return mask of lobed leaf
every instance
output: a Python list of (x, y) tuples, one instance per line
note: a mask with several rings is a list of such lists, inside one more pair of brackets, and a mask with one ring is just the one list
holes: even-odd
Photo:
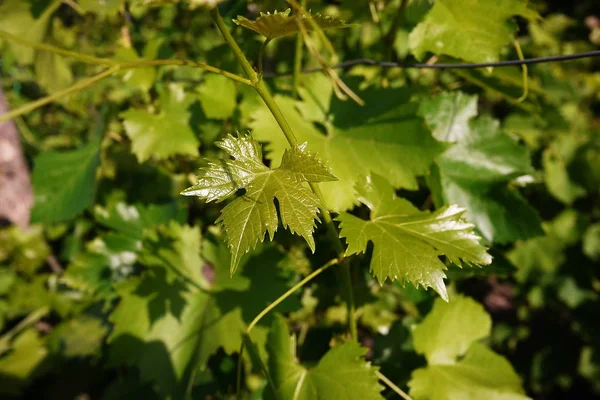
[(463, 219), (464, 209), (454, 205), (444, 207), (432, 213), (420, 211), (407, 201), (396, 197), (392, 186), (381, 176), (372, 173), (357, 188), (361, 201), (371, 209), (370, 220), (366, 221), (347, 213), (342, 213), (337, 219), (340, 223), (340, 237), (345, 237), (348, 244), (347, 255), (365, 252), (369, 241), (375, 245), (371, 262), (371, 270), (381, 284), (387, 279), (397, 279), (426, 287), (432, 287), (447, 302), (448, 297), (443, 280), (446, 267), (439, 257), (444, 255), (452, 262), (460, 266), (462, 261), (471, 264), (486, 265), (491, 263), (492, 258), (479, 243), (479, 237), (473, 233), (474, 226)]
[[(288, 9), (282, 12), (274, 11), (271, 15), (270, 11), (266, 14), (261, 12), (259, 17), (253, 21), (239, 15), (233, 22), (238, 25), (256, 32), (262, 35), (269, 40), (275, 39), (280, 37), (299, 33), (298, 19), (305, 20), (309, 17), (303, 14), (298, 14), (290, 15), (292, 9)], [(334, 17), (320, 14), (317, 14), (311, 17), (319, 26), (322, 30), (342, 28), (346, 28), (354, 26)], [(312, 26), (305, 22), (304, 24), (307, 31), (312, 31)]]
[(231, 273), (235, 272), (242, 256), (264, 239), (267, 232), (272, 240), (278, 227), (278, 219), (275, 199), (279, 206), (279, 212), (283, 226), (303, 237), (314, 252), (315, 244), (312, 235), (320, 203), (318, 197), (302, 183), (307, 182), (316, 182), (331, 181), (336, 179), (329, 169), (314, 155), (308, 152), (305, 145), (300, 145), (286, 151), (283, 155), (281, 166), (272, 170), (263, 164), (261, 146), (247, 134), (236, 138), (230, 135), (216, 144), (234, 159), (211, 162), (208, 167), (203, 169), (203, 175), (199, 176), (197, 184), (183, 191), (182, 195), (197, 196), (206, 201), (222, 201), (230, 197), (240, 189), (244, 189), (245, 193), (224, 207), (217, 222), (224, 227), (226, 241), (232, 254)]

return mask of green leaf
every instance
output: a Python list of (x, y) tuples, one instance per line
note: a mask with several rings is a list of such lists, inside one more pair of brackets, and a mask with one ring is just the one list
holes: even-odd
[[(53, 0), (45, 9), (38, 18), (34, 18), (30, 10), (32, 8), (30, 2), (19, 0), (5, 0), (0, 5), (0, 26), (2, 30), (19, 37), (23, 37), (32, 42), (42, 42), (46, 36), (48, 24), (52, 15), (61, 4), (60, 0)], [(34, 62), (35, 49), (20, 45), (8, 40), (9, 46), (19, 62), (23, 64), (30, 64)]]
[[(151, 89), (156, 78), (156, 68), (152, 67), (147, 67), (143, 68), (138, 68), (132, 69), (123, 74), (123, 81), (135, 88), (139, 89), (146, 93)], [(156, 46), (147, 46), (146, 49), (155, 50), (148, 53), (150, 54), (144, 54), (144, 58), (140, 57), (135, 50), (136, 49), (122, 47), (117, 49), (115, 56), (115, 59), (125, 62), (136, 62), (145, 59), (153, 59), (157, 58)]]
[(281, 220), (284, 227), (303, 237), (314, 252), (315, 243), (312, 234), (320, 203), (318, 198), (313, 192), (303, 185), (303, 182), (316, 182), (331, 181), (336, 179), (328, 168), (323, 165), (316, 156), (306, 151), (305, 143), (288, 150), (283, 155), (280, 167), (271, 170), (263, 164), (261, 146), (247, 134), (237, 138), (230, 135), (216, 144), (234, 159), (210, 162), (208, 167), (203, 169), (204, 174), (198, 177), (198, 183), (182, 192), (183, 195), (197, 196), (206, 201), (222, 201), (231, 196), (241, 189), (245, 189), (245, 193), (224, 207), (217, 222), (223, 226), (226, 240), (232, 254), (231, 273), (235, 272), (242, 256), (264, 239), (268, 231), (271, 241), (278, 227), (278, 218), (274, 200), (278, 201)]
[(32, 222), (54, 222), (67, 220), (72, 218), (88, 207), (94, 200), (96, 184), (96, 170), (100, 163), (99, 148), (99, 141), (94, 141), (76, 150), (65, 152), (56, 152), (52, 151), (41, 153), (34, 161), (34, 167), (32, 175), (32, 181), (34, 189), (35, 203), (32, 213)]
[(104, 16), (116, 15), (119, 11), (120, 7), (124, 4), (124, 0), (80, 0), (78, 3), (83, 10), (87, 12), (92, 12)]
[(7, 395), (17, 395), (32, 377), (32, 373), (43, 361), (46, 357), (48, 353), (43, 340), (35, 329), (27, 329), (16, 338), (12, 344), (10, 352), (3, 356), (0, 356), (0, 393)]
[(571, 180), (567, 170), (567, 161), (563, 155), (559, 145), (567, 143), (562, 142), (556, 142), (545, 150), (542, 156), (542, 163), (544, 170), (544, 180), (549, 191), (555, 198), (568, 205), (572, 204), (576, 200), (586, 194), (586, 190)]
[[(118, 289), (122, 299), (110, 318), (115, 327), (108, 339), (111, 365), (125, 364), (138, 366), (143, 382), (151, 381), (156, 383), (161, 394), (171, 394), (172, 398), (182, 398), (193, 370), (206, 368), (209, 357), (221, 347), (229, 354), (239, 351), (243, 332), (255, 316), (289, 287), (276, 271), (277, 264), (284, 255), (273, 247), (267, 247), (252, 255), (240, 268), (240, 273), (230, 279), (228, 257), (222, 260), (211, 259), (212, 265), (206, 264), (195, 269), (196, 276), (191, 279), (181, 279), (173, 273), (173, 267), (186, 268), (182, 265), (174, 266), (167, 260), (163, 265), (154, 264), (140, 277), (123, 282)], [(253, 329), (253, 337), (263, 354), (270, 318), (266, 318)], [(292, 297), (283, 302), (277, 309), (283, 312), (295, 311), (299, 306), (298, 300)], [(221, 252), (220, 246), (205, 240), (203, 248), (209, 256)], [(199, 275), (214, 276), (209, 288), (200, 288), (194, 281), (207, 280)], [(180, 252), (200, 254), (197, 245), (188, 245), (187, 249), (179, 248)]]
[(232, 117), (237, 105), (236, 100), (236, 90), (235, 83), (230, 79), (221, 75), (211, 74), (205, 76), (203, 84), (198, 89), (199, 95), (199, 99), (206, 117), (214, 119), (226, 119)]
[[(440, 176), (432, 176), (432, 185), (434, 179), (439, 179), (439, 187), (432, 190), (450, 204), (456, 204), (466, 209), (465, 217), (475, 224), (482, 236), (489, 242), (505, 243), (518, 240), (525, 240), (543, 233), (540, 227), (541, 222), (536, 212), (509, 183), (515, 179), (533, 173), (528, 150), (511, 137), (500, 131), (498, 122), (488, 117), (482, 117), (471, 119), (473, 112), (463, 109), (462, 118), (452, 118), (450, 110), (454, 107), (460, 108), (460, 102), (467, 104), (465, 95), (445, 94), (421, 107), (427, 122), (434, 129), (440, 126), (450, 126), (454, 131), (451, 139), (457, 142), (442, 154), (437, 160)], [(440, 199), (436, 197), (436, 204), (440, 204)]]
[(519, 0), (438, 0), (422, 22), (417, 25), (409, 35), (409, 47), (417, 59), (422, 59), (427, 51), (436, 54), (443, 54), (473, 62), (492, 62), (498, 60), (498, 55), (502, 48), (510, 42), (516, 29), (516, 24), (506, 22), (511, 17), (516, 15), (531, 19), (537, 18), (538, 14), (527, 6), (526, 2)]
[(164, 159), (177, 154), (199, 156), (199, 142), (189, 124), (190, 114), (188, 108), (194, 99), (184, 91), (182, 86), (172, 84), (165, 90), (161, 92), (161, 111), (155, 114), (142, 110), (130, 109), (120, 114), (124, 121), (125, 132), (132, 142), (132, 150), (139, 162), (154, 158)]
[(278, 393), (279, 399), (315, 400), (344, 399), (353, 400), (378, 400), (383, 399), (380, 393), (383, 388), (378, 382), (377, 369), (363, 359), (367, 349), (354, 342), (337, 345), (326, 353), (314, 368), (307, 368), (298, 363), (296, 359), (296, 341), (290, 333), (285, 319), (278, 315), (274, 321), (268, 338), (269, 370)]
[(596, 261), (600, 259), (600, 223), (595, 223), (597, 224), (590, 225), (586, 231), (583, 238), (583, 243), (582, 245), (584, 254), (588, 256), (592, 260)]
[(73, 82), (73, 77), (69, 63), (64, 57), (56, 55), (57, 54), (42, 51), (37, 54), (35, 62), (35, 71), (38, 84), (51, 94), (70, 86)]
[(419, 109), (419, 113), (426, 121), (432, 130), (432, 134), (438, 141), (447, 142), (455, 142), (460, 140), (469, 132), (469, 120), (477, 115), (477, 96), (471, 96), (459, 91), (445, 92), (434, 98), (421, 103)]
[(444, 400), (465, 399), (469, 400), (484, 399), (519, 400), (528, 399), (522, 393), (520, 379), (506, 359), (476, 341), (489, 336), (491, 329), (491, 319), (482, 306), (470, 298), (459, 296), (449, 303), (437, 299), (432, 310), (413, 332), (413, 341), (415, 350), (427, 358), (428, 365), (413, 372), (409, 385), (411, 397), (415, 399)]
[(49, 348), (54, 352), (69, 357), (99, 356), (103, 344), (104, 338), (108, 332), (108, 327), (102, 324), (99, 319), (88, 316), (82, 315), (64, 322), (55, 327), (52, 331), (48, 339)]
[(465, 210), (453, 205), (444, 207), (432, 213), (420, 211), (405, 199), (397, 198), (392, 187), (383, 177), (373, 174), (356, 188), (362, 202), (371, 209), (370, 220), (366, 221), (345, 212), (337, 218), (341, 227), (340, 237), (345, 237), (348, 244), (347, 255), (365, 252), (369, 241), (375, 245), (371, 262), (371, 270), (382, 285), (387, 279), (407, 281), (417, 286), (432, 287), (447, 302), (448, 297), (443, 280), (446, 267), (439, 257), (444, 255), (452, 262), (460, 266), (462, 261), (469, 264), (488, 265), (493, 259), (479, 243), (479, 237), (473, 233), (473, 225), (467, 223), (462, 217)]
[[(370, 88), (356, 93), (367, 103), (364, 107), (348, 102), (339, 101), (335, 96), (321, 101), (327, 107), (322, 113), (327, 116), (319, 123), (327, 128), (327, 134), (323, 134), (318, 128), (296, 109), (296, 105), (311, 104), (310, 109), (315, 107), (314, 102), (308, 101), (299, 103), (291, 98), (276, 96), (276, 101), (300, 142), (307, 142), (307, 149), (317, 154), (332, 170), (339, 181), (320, 184), (326, 207), (337, 212), (347, 210), (359, 202), (353, 186), (371, 172), (386, 176), (395, 188), (418, 189), (416, 176), (426, 174), (435, 157), (443, 150), (443, 146), (435, 141), (425, 128), (422, 120), (416, 114), (418, 105), (409, 101), (417, 92), (405, 88), (395, 89), (384, 89)], [(252, 128), (254, 137), (261, 141), (267, 141), (267, 157), (276, 165), (288, 145), (276, 122), (266, 107), (261, 107), (253, 116)], [(310, 116), (318, 115), (311, 111)]]
[[(285, 36), (299, 33), (300, 31), (297, 20), (300, 19), (307, 31), (312, 31), (312, 25), (308, 23), (306, 14), (300, 17), (296, 14), (290, 16), (291, 9), (281, 12), (276, 11), (272, 14), (269, 12), (265, 14), (261, 12), (259, 17), (253, 21), (239, 15), (233, 22), (248, 29), (255, 31), (270, 40)], [(345, 28), (354, 26), (334, 17), (320, 14), (317, 14), (311, 17), (318, 25), (320, 29), (325, 30), (330, 29)]]
[(178, 211), (176, 205), (173, 203), (161, 205), (155, 204), (144, 205), (140, 204), (136, 204), (130, 205), (122, 201), (118, 201), (105, 207), (98, 205), (94, 206), (94, 215), (97, 221), (103, 225), (133, 238), (142, 238), (144, 229), (153, 227), (157, 225), (164, 224), (177, 217)]

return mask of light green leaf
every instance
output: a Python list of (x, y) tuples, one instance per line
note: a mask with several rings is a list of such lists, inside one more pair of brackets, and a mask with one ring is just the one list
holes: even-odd
[(32, 377), (33, 372), (42, 362), (46, 357), (48, 353), (43, 340), (35, 329), (31, 328), (23, 332), (13, 341), (10, 352), (3, 356), (0, 356), (0, 393), (7, 395), (15, 395), (19, 394), (23, 386), (25, 386)]
[(479, 243), (479, 237), (473, 233), (474, 226), (466, 222), (462, 217), (465, 210), (453, 205), (444, 207), (432, 213), (420, 211), (406, 200), (396, 197), (392, 186), (381, 176), (371, 175), (357, 188), (361, 201), (371, 209), (370, 220), (366, 221), (347, 213), (342, 214), (336, 219), (341, 222), (340, 237), (345, 237), (348, 244), (347, 255), (365, 252), (369, 241), (375, 245), (371, 262), (371, 270), (382, 285), (387, 279), (407, 281), (417, 286), (432, 287), (445, 301), (449, 300), (443, 280), (445, 265), (438, 257), (444, 255), (452, 262), (460, 266), (462, 261), (469, 264), (488, 265), (493, 259)]
[[(359, 202), (354, 188), (357, 181), (371, 172), (386, 176), (394, 187), (415, 190), (419, 187), (415, 176), (426, 174), (436, 155), (440, 153), (444, 146), (435, 141), (425, 128), (422, 120), (416, 115), (417, 105), (410, 101), (415, 92), (406, 88), (396, 89), (382, 89), (370, 88), (356, 93), (367, 102), (364, 107), (332, 97), (322, 114), (327, 118), (319, 122), (328, 129), (325, 135), (317, 127), (296, 109), (296, 105), (306, 104), (306, 102), (299, 103), (291, 98), (276, 96), (276, 101), (300, 142), (307, 142), (307, 149), (317, 154), (332, 170), (339, 181), (320, 184), (326, 207), (337, 212), (347, 210)], [(277, 165), (288, 145), (271, 113), (263, 106), (254, 113), (251, 125), (255, 139), (268, 142), (266, 149), (272, 164)], [(314, 107), (314, 102), (308, 100), (311, 111)], [(310, 116), (314, 117), (320, 114), (309, 111)]]
[(132, 142), (132, 150), (140, 163), (151, 158), (166, 158), (178, 154), (194, 156), (199, 156), (198, 146), (199, 142), (189, 124), (190, 114), (188, 108), (193, 101), (192, 97), (184, 92), (183, 87), (173, 84), (161, 93), (161, 111), (155, 114), (142, 110), (130, 109), (120, 114), (124, 121), (125, 132)]
[(141, 239), (144, 229), (167, 223), (168, 221), (176, 218), (177, 214), (177, 206), (173, 203), (161, 205), (155, 204), (144, 205), (140, 204), (130, 205), (124, 202), (120, 201), (104, 207), (97, 205), (94, 208), (94, 215), (97, 221), (103, 225), (131, 237)]
[(48, 152), (42, 153), (35, 159), (32, 180), (34, 188), (35, 201), (32, 213), (32, 222), (54, 222), (67, 220), (74, 217), (89, 206), (94, 200), (96, 184), (96, 170), (100, 163), (99, 150), (99, 141), (94, 141), (76, 150), (65, 152)]
[(528, 398), (522, 394), (520, 379), (506, 359), (476, 341), (489, 336), (491, 329), (491, 319), (482, 306), (470, 298), (459, 296), (449, 304), (437, 299), (432, 310), (412, 333), (415, 350), (427, 358), (428, 366), (414, 371), (409, 384), (411, 397), (417, 400), (473, 400), (484, 399), (507, 400), (523, 400)]
[(235, 83), (230, 79), (221, 75), (211, 74), (204, 77), (204, 81), (198, 88), (200, 102), (204, 111), (205, 116), (212, 119), (226, 119), (232, 116), (237, 106), (236, 99), (236, 90)]
[(124, 4), (124, 0), (80, 0), (78, 3), (83, 10), (87, 12), (92, 12), (104, 16), (116, 15), (119, 11), (120, 7)]
[(409, 46), (416, 58), (422, 59), (427, 51), (436, 54), (443, 54), (473, 62), (490, 62), (497, 61), (500, 50), (510, 42), (516, 29), (516, 24), (506, 22), (511, 17), (516, 15), (531, 19), (537, 18), (538, 14), (533, 10), (527, 7), (527, 2), (520, 0), (437, 0), (423, 21), (414, 28), (409, 37)]
[(482, 339), (490, 335), (492, 322), (490, 317), (485, 311), (483, 306), (470, 298), (462, 296), (458, 296), (449, 303), (444, 302), (437, 299), (433, 308), (422, 322), (413, 331), (413, 344), (415, 351), (425, 356), (429, 364), (452, 364), (460, 356), (466, 353), (472, 342)]
[[(137, 88), (147, 93), (153, 85), (156, 78), (156, 68), (152, 67), (147, 67), (143, 68), (136, 68), (126, 71), (123, 75), (123, 81), (135, 88)], [(114, 58), (124, 62), (135, 62), (143, 60), (133, 48), (120, 47), (117, 50)], [(152, 59), (156, 58), (156, 51), (144, 55), (146, 59)]]
[(482, 399), (499, 400), (525, 400), (530, 398), (522, 393), (520, 380), (510, 364), (505, 358), (495, 353), (481, 344), (474, 343), (459, 363), (448, 365), (433, 365), (414, 371), (409, 385), (411, 397), (415, 400), (478, 400)]
[(41, 51), (37, 54), (35, 62), (35, 72), (38, 84), (42, 87), (49, 93), (54, 93), (71, 85), (73, 81), (73, 77), (70, 66), (66, 59), (53, 53)]
[(82, 315), (64, 322), (55, 327), (48, 338), (49, 348), (56, 353), (69, 357), (98, 356), (103, 344), (104, 338), (108, 332), (108, 327), (102, 324), (99, 319), (84, 315)]
[(296, 359), (296, 341), (290, 333), (285, 319), (278, 315), (274, 321), (268, 338), (269, 370), (278, 393), (278, 398), (285, 399), (308, 400), (325, 400), (336, 399), (359, 400), (379, 400), (383, 399), (380, 393), (383, 388), (378, 382), (376, 373), (377, 369), (363, 359), (367, 349), (361, 347), (355, 342), (340, 344), (328, 351), (314, 368), (307, 368), (298, 363)]
[(549, 191), (555, 198), (568, 205), (572, 204), (576, 200), (586, 194), (586, 190), (571, 180), (567, 170), (567, 161), (561, 152), (560, 146), (562, 142), (556, 142), (546, 149), (542, 156), (542, 163), (544, 170), (544, 180)]
[[(61, 1), (57, 0), (53, 0), (44, 10), (42, 14), (36, 19), (31, 13), (31, 3), (23, 0), (5, 0), (0, 5), (0, 26), (2, 30), (19, 37), (23, 37), (32, 42), (42, 42), (46, 35), (47, 26), (54, 11), (61, 5)], [(9, 46), (19, 62), (23, 64), (30, 64), (34, 62), (35, 49), (24, 46), (8, 41)]]
[(477, 115), (477, 95), (471, 96), (459, 91), (444, 92), (435, 98), (420, 103), (419, 114), (426, 120), (427, 124), (431, 127), (433, 136), (438, 140), (444, 142), (455, 142), (460, 140), (468, 134), (469, 128), (469, 120)]
[(583, 243), (582, 245), (584, 254), (588, 256), (591, 259), (596, 261), (596, 260), (600, 259), (600, 223), (595, 223), (597, 224), (590, 225), (586, 231), (583, 238)]
[[(295, 34), (300, 32), (298, 25), (298, 15), (296, 14), (290, 16), (291, 8), (281, 12), (276, 11), (272, 14), (268, 12), (265, 14), (261, 12), (259, 17), (253, 21), (239, 15), (233, 22), (243, 27), (254, 31), (262, 35), (269, 40), (275, 39), (283, 36)], [(351, 27), (354, 25), (347, 24), (343, 21), (331, 16), (317, 14), (311, 17), (319, 26), (322, 30)], [(308, 23), (306, 14), (300, 17), (307, 31), (313, 31), (312, 26)]]
[(315, 244), (312, 235), (320, 203), (318, 197), (302, 183), (331, 181), (336, 179), (328, 168), (321, 163), (316, 156), (308, 152), (304, 144), (285, 151), (280, 168), (270, 169), (263, 164), (260, 145), (248, 135), (237, 137), (229, 136), (216, 144), (231, 156), (233, 160), (214, 161), (201, 171), (205, 173), (198, 177), (198, 183), (182, 192), (183, 195), (196, 196), (207, 201), (222, 201), (231, 196), (240, 189), (246, 189), (245, 193), (224, 207), (218, 221), (223, 227), (232, 256), (231, 265), (231, 273), (235, 272), (242, 256), (264, 239), (268, 231), (271, 241), (278, 227), (278, 217), (274, 202), (277, 198), (282, 225), (305, 239), (313, 251)]

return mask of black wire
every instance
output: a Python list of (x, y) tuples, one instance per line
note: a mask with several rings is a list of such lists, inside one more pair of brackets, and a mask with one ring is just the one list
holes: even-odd
[[(400, 68), (423, 69), (471, 69), (487, 67), (499, 67), (534, 64), (541, 63), (566, 61), (600, 56), (600, 50), (564, 55), (532, 58), (521, 60), (511, 60), (483, 63), (448, 63), (444, 64), (408, 63), (384, 61), (378, 61), (370, 59), (358, 59), (348, 60), (332, 66), (332, 68), (339, 69), (343, 69), (358, 65), (378, 66), (384, 68)], [(264, 77), (275, 77), (292, 75), (292, 72), (276, 73), (264, 73)], [(310, 73), (319, 72), (323, 70), (320, 66), (313, 68), (307, 68), (302, 70), (303, 73)]]

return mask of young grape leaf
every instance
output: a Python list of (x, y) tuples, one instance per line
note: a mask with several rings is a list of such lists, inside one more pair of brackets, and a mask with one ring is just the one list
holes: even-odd
[[(509, 187), (509, 183), (516, 178), (533, 173), (528, 150), (511, 137), (499, 131), (498, 122), (488, 117), (470, 118), (474, 115), (472, 110), (464, 115), (463, 121), (452, 126), (456, 129), (452, 138), (456, 143), (437, 158), (438, 174), (432, 174), (430, 181), (439, 180), (439, 188), (435, 190), (435, 184), (430, 185), (447, 203), (456, 204), (466, 209), (465, 217), (476, 225), (484, 238), (490, 242), (504, 243), (517, 240), (523, 240), (541, 234), (540, 220), (535, 211), (521, 196), (516, 189)], [(426, 103), (422, 108), (427, 124), (435, 130), (443, 120), (448, 124), (448, 108), (459, 107), (459, 99), (467, 99), (466, 95), (446, 94)], [(444, 200), (435, 197), (437, 206)]]
[(234, 82), (230, 79), (220, 75), (213, 74), (204, 76), (204, 81), (198, 89), (199, 95), (199, 99), (206, 117), (214, 119), (226, 119), (232, 116), (236, 108), (236, 88)]
[(160, 158), (167, 158), (176, 154), (198, 156), (199, 142), (189, 124), (190, 114), (188, 108), (195, 99), (191, 96), (185, 93), (182, 86), (173, 84), (161, 92), (160, 103), (162, 111), (156, 115), (144, 110), (130, 109), (120, 114), (124, 121), (125, 132), (132, 142), (132, 150), (140, 163), (153, 157)]
[(35, 159), (32, 177), (35, 200), (32, 215), (32, 222), (54, 222), (67, 220), (74, 217), (89, 206), (94, 200), (96, 184), (96, 170), (100, 163), (99, 149), (100, 145), (99, 141), (94, 141), (78, 149), (65, 152), (46, 152), (41, 154)]
[[(295, 34), (300, 32), (297, 19), (305, 20), (304, 25), (307, 31), (312, 31), (312, 25), (305, 21), (307, 17), (305, 14), (300, 17), (296, 14), (290, 16), (291, 9), (281, 12), (276, 11), (272, 14), (269, 12), (265, 14), (261, 12), (259, 17), (253, 21), (239, 15), (233, 22), (243, 27), (254, 31), (262, 35), (269, 40), (275, 39), (283, 36)], [(311, 17), (319, 26), (323, 30), (341, 28), (346, 28), (354, 26), (334, 17), (320, 14), (317, 14)]]
[(306, 150), (305, 144), (286, 150), (282, 157), (281, 165), (273, 170), (263, 165), (261, 146), (247, 134), (237, 137), (229, 136), (216, 144), (231, 156), (233, 160), (212, 161), (207, 168), (203, 169), (204, 174), (198, 177), (198, 183), (182, 192), (183, 195), (196, 196), (207, 201), (222, 201), (233, 195), (240, 189), (245, 189), (245, 193), (224, 207), (217, 222), (223, 226), (232, 257), (231, 262), (231, 273), (234, 273), (243, 255), (263, 240), (267, 231), (272, 241), (278, 226), (277, 210), (274, 203), (277, 199), (282, 225), (293, 233), (297, 233), (306, 240), (310, 248), (314, 251), (315, 244), (312, 235), (320, 202), (317, 196), (302, 183), (332, 181), (336, 179), (329, 169), (321, 163), (317, 157)]
[(520, 0), (438, 0), (422, 22), (413, 29), (409, 37), (409, 46), (416, 58), (422, 59), (426, 52), (431, 52), (435, 54), (444, 54), (474, 62), (492, 62), (498, 60), (498, 55), (503, 46), (509, 43), (516, 29), (516, 24), (506, 22), (511, 17), (516, 15), (531, 19), (538, 18), (538, 13), (527, 7), (527, 2)]
[[(299, 103), (295, 100), (287, 97), (276, 96), (276, 101), (300, 142), (307, 142), (307, 149), (317, 153), (340, 180), (321, 184), (325, 204), (328, 208), (337, 212), (351, 208), (359, 201), (353, 187), (359, 179), (373, 172), (386, 176), (394, 187), (414, 190), (418, 188), (416, 176), (426, 174), (435, 157), (443, 150), (444, 146), (434, 140), (416, 113), (418, 106), (410, 100), (418, 92), (405, 88), (391, 89), (369, 88), (357, 93), (367, 104), (363, 107), (347, 101), (341, 101), (334, 96), (329, 99), (319, 99), (321, 106), (325, 104), (327, 108), (321, 114), (325, 118), (318, 123), (327, 128), (327, 134), (323, 134), (318, 127), (296, 109), (297, 105), (310, 105), (299, 108), (315, 119), (320, 114), (313, 111), (319, 106), (309, 100)], [(267, 142), (267, 157), (276, 165), (286, 148), (287, 143), (274, 119), (265, 106), (254, 112), (252, 126), (254, 138)]]
[(359, 343), (351, 342), (337, 345), (326, 353), (315, 367), (309, 369), (299, 364), (296, 359), (296, 345), (294, 337), (290, 335), (286, 320), (281, 316), (277, 314), (269, 333), (267, 347), (269, 355), (269, 370), (278, 394), (277, 398), (303, 400), (323, 400), (336, 399), (359, 400), (382, 400), (381, 392), (383, 388), (378, 382), (377, 367), (372, 366), (363, 359), (367, 349), (360, 347)]
[(347, 213), (340, 214), (337, 219), (340, 223), (340, 237), (345, 237), (348, 244), (347, 255), (365, 252), (369, 241), (375, 245), (371, 262), (371, 270), (382, 285), (387, 278), (407, 281), (417, 286), (432, 287), (444, 300), (449, 301), (443, 280), (446, 267), (438, 257), (444, 255), (452, 262), (460, 266), (462, 261), (469, 264), (488, 265), (493, 259), (479, 243), (479, 237), (473, 233), (474, 226), (464, 221), (462, 217), (464, 210), (454, 205), (444, 207), (432, 213), (420, 211), (405, 199), (397, 198), (393, 188), (383, 177), (373, 174), (365, 179), (363, 183), (356, 188), (362, 202), (371, 209), (370, 220), (366, 221)]
[(413, 341), (415, 350), (427, 358), (428, 365), (413, 372), (409, 385), (411, 397), (417, 400), (441, 400), (464, 399), (468, 400), (485, 399), (522, 400), (529, 399), (522, 392), (520, 379), (506, 359), (476, 341), (489, 335), (491, 330), (491, 319), (482, 306), (470, 298), (459, 296), (449, 304), (437, 299), (432, 310), (413, 332)]

